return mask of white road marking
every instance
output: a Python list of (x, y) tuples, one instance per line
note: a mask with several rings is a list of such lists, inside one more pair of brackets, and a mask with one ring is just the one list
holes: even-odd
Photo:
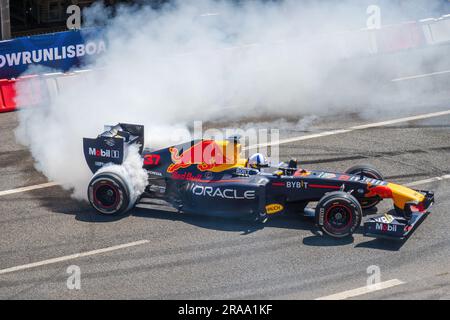
[(450, 70), (443, 70), (445, 71), (441, 71), (429, 73), (416, 75), (403, 77), (392, 79), (391, 82), (395, 82), (409, 80), (415, 79), (428, 77), (438, 75), (447, 74), (445, 73), (450, 73)]
[(54, 186), (59, 185), (58, 183), (54, 182), (48, 182), (42, 184), (34, 185), (13, 189), (2, 191), (0, 191), (0, 196), (3, 196), (18, 193), (29, 191), (37, 189), (40, 189)]
[[(18, 266), (0, 270), (0, 274), (4, 274), (45, 265), (83, 257), (107, 252), (143, 244), (148, 243), (150, 240), (141, 240), (134, 242), (100, 249), (66, 256)], [(337, 299), (340, 297), (345, 297), (343, 299), (387, 288), (404, 283), (397, 279), (393, 279), (379, 284), (372, 287), (364, 287), (324, 297), (318, 298), (319, 299)], [(408, 183), (404, 185), (410, 187), (414, 186), (447, 179), (450, 179), (450, 174), (440, 176)], [(49, 183), (40, 185), (10, 190), (7, 194), (4, 190), (0, 195), (9, 194), (17, 192), (21, 192), (34, 189), (49, 187), (58, 184), (54, 183)], [(142, 203), (144, 204), (137, 204), (135, 207), (149, 209), (154, 209), (155, 205), (151, 205)], [(175, 208), (167, 210), (170, 211), (177, 211)]]
[(434, 177), (427, 179), (417, 181), (404, 184), (405, 186), (410, 187), (429, 183), (437, 181), (441, 181), (443, 180), (450, 179), (450, 174), (446, 174), (446, 175), (435, 177)]
[(450, 114), (450, 110), (446, 110), (444, 111), (436, 112), (400, 118), (384, 121), (355, 126), (345, 129), (341, 129), (322, 132), (314, 134), (300, 136), (284, 139), (277, 141), (266, 143), (253, 145), (243, 148), (244, 150), (253, 149), (260, 147), (265, 147), (282, 144), (312, 139), (327, 136), (340, 134), (360, 130), (390, 125), (404, 122), (413, 121), (431, 118)]
[[(380, 122), (372, 123), (361, 125), (351, 127), (347, 129), (341, 129), (323, 132), (314, 134), (295, 137), (290, 138), (277, 141), (269, 143), (252, 145), (247, 147), (243, 148), (243, 150), (254, 149), (254, 148), (263, 147), (299, 141), (339, 134), (346, 133), (358, 130), (384, 126), (398, 123), (418, 120), (430, 118), (450, 114), (450, 110), (446, 110), (444, 111), (424, 114), (402, 118), (399, 118)], [(0, 196), (23, 192), (38, 189), (55, 186), (59, 184), (55, 182), (48, 182), (48, 183), (13, 189), (10, 190), (0, 191)]]
[(367, 286), (345, 291), (338, 293), (322, 297), (317, 298), (314, 300), (341, 300), (362, 295), (381, 290), (393, 287), (399, 285), (406, 283), (398, 279), (392, 279), (387, 281), (381, 282), (373, 285)]
[[(351, 127), (347, 129), (342, 129), (323, 132), (315, 134), (289, 138), (277, 142), (250, 146), (243, 149), (249, 149), (262, 146), (268, 146), (278, 144), (284, 144), (292, 142), (305, 140), (355, 131), (364, 129), (384, 126), (398, 123), (425, 119), (450, 114), (450, 110), (437, 112), (401, 118)], [(74, 259), (112, 251), (149, 243), (149, 240), (141, 240), (129, 243), (70, 255), (17, 266), (0, 270), (0, 274), (4, 274), (36, 267)], [(344, 299), (396, 286), (405, 283), (397, 279), (394, 279), (371, 286), (367, 286), (323, 297), (318, 298), (315, 300), (327, 300)], [(60, 185), (55, 182), (49, 182), (41, 184), (1, 191), (0, 196), (18, 193)], [(409, 183), (405, 186), (414, 186), (442, 180), (446, 179), (450, 179), (450, 174)]]
[(65, 261), (97, 254), (104, 253), (112, 251), (126, 248), (139, 245), (145, 244), (151, 242), (148, 240), (140, 240), (134, 242), (118, 245), (100, 249), (69, 255), (51, 259), (41, 261), (28, 264), (22, 265), (17, 266), (0, 270), (0, 274), (4, 274), (18, 271), (28, 269), (45, 265), (52, 264)]

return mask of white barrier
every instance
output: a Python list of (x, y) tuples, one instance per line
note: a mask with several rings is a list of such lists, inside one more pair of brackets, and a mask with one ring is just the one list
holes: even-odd
[(91, 70), (84, 70), (80, 72), (75, 72), (64, 74), (59, 75), (53, 79), (57, 80), (56, 81), (57, 87), (58, 92), (63, 90), (68, 87), (76, 86), (78, 81), (83, 81), (83, 77), (86, 77), (90, 71)]
[(439, 44), (447, 42), (450, 42), (450, 15), (446, 15), (436, 19), (426, 19), (420, 20), (424, 34), (426, 40), (429, 45)]
[(49, 99), (51, 99), (55, 98), (58, 94), (58, 87), (57, 82), (56, 80), (58, 76), (62, 76), (63, 74), (61, 73), (57, 73), (59, 74), (45, 74), (43, 77), (43, 79), (47, 88)]
[[(317, 49), (323, 52), (329, 52), (339, 59), (348, 59), (398, 52), (405, 50), (411, 50), (422, 47), (444, 44), (450, 44), (450, 14), (436, 19), (432, 18), (423, 20), (382, 27), (378, 29), (370, 30), (366, 29), (330, 34), (319, 34), (307, 40), (301, 38), (281, 41), (277, 45), (281, 45), (285, 42), (294, 41), (298, 46), (299, 51), (308, 48), (313, 50)], [(30, 96), (24, 98), (25, 102), (36, 103), (45, 96), (53, 99), (65, 88), (74, 86), (83, 76), (87, 76), (91, 70), (83, 70), (70, 73), (63, 73), (59, 72), (42, 75), (38, 78), (24, 83), (29, 83)], [(15, 80), (2, 79), (2, 92), (3, 100), (0, 96), (0, 111), (8, 111), (16, 109), (15, 95)], [(250, 50), (262, 44), (254, 44), (234, 47), (217, 50), (233, 50), (237, 49)], [(36, 80), (42, 83), (35, 85)]]

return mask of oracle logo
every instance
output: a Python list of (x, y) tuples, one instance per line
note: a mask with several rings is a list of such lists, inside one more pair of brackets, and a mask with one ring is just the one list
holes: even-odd
[(251, 190), (241, 191), (235, 189), (227, 188), (214, 187), (210, 186), (194, 185), (192, 189), (192, 193), (197, 196), (216, 197), (226, 199), (247, 200), (251, 200), (256, 198), (255, 190)]

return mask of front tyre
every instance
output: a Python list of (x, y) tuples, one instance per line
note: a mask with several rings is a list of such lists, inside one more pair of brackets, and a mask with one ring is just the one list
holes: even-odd
[(343, 238), (352, 235), (359, 226), (362, 219), (362, 209), (357, 199), (348, 193), (339, 191), (326, 194), (317, 204), (315, 213), (316, 217), (316, 223), (323, 232), (328, 235), (335, 238)]
[[(355, 175), (361, 175), (368, 178), (379, 180), (384, 180), (382, 174), (376, 168), (371, 165), (367, 164), (359, 164), (361, 165), (356, 165), (347, 169), (344, 173)], [(366, 210), (375, 207), (382, 199), (379, 197), (371, 197), (369, 198), (361, 198), (359, 201), (361, 205), (362, 209)]]
[(118, 174), (109, 172), (103, 172), (93, 177), (88, 186), (88, 199), (92, 206), (101, 214), (108, 215), (121, 214), (128, 210), (130, 205), (130, 192), (128, 187), (123, 178), (121, 178)]

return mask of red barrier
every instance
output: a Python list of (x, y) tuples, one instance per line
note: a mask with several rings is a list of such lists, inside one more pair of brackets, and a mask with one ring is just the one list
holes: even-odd
[(16, 80), (11, 80), (3, 79), (1, 80), (0, 81), (0, 89), (1, 97), (0, 108), (0, 112), (4, 112), (11, 111), (16, 109), (16, 104), (15, 100), (16, 94), (15, 86)]
[(1, 93), (1, 90), (0, 93), (0, 112), (5, 112), (10, 110), (6, 110), (6, 107), (3, 101), (3, 97)]
[(387, 26), (380, 29), (376, 31), (376, 40), (379, 53), (389, 53), (393, 52), (407, 49), (411, 49), (419, 47), (425, 44), (425, 38), (422, 29), (417, 22), (412, 22), (399, 25)]
[[(6, 112), (15, 110), (21, 107), (35, 106), (41, 103), (47, 95), (46, 83), (37, 76), (30, 76), (12, 80), (4, 79), (0, 79), (0, 112)], [(17, 86), (20, 86), (22, 94), (19, 101), (17, 98)]]

